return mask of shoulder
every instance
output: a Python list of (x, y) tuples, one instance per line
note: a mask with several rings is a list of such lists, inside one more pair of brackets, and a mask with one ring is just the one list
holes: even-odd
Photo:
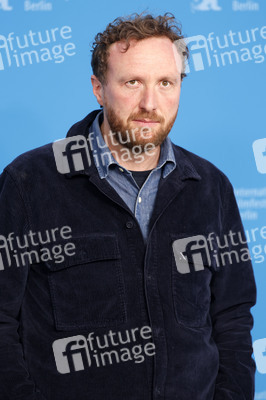
[(191, 165), (200, 177), (202, 181), (210, 184), (214, 184), (218, 185), (220, 183), (225, 184), (231, 186), (231, 184), (228, 178), (219, 168), (209, 161), (179, 146), (172, 143), (173, 149), (175, 156), (177, 164), (181, 167), (185, 165)]
[(53, 153), (52, 143), (50, 143), (32, 150), (26, 152), (20, 155), (16, 158), (8, 165), (4, 169), (8, 174), (12, 176), (14, 180), (20, 179), (24, 180), (31, 177), (31, 180), (39, 178), (51, 173), (56, 170), (56, 166)]

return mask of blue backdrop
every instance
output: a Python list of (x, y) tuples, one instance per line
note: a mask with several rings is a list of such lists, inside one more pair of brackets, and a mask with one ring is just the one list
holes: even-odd
[(170, 135), (174, 142), (211, 161), (227, 175), (234, 186), (245, 229), (250, 233), (250, 245), (258, 291), (258, 302), (253, 311), (255, 325), (252, 333), (256, 348), (255, 357), (258, 369), (256, 377), (256, 399), (266, 399), (266, 324), (265, 320), (266, 300), (266, 235), (263, 229), (266, 224), (266, 134), (265, 130), (266, 56), (266, 0), (251, 1), (247, 0), (152, 0), (128, 2), (103, 0), (99, 2), (76, 0), (27, 1), (9, 0), (0, 0), (0, 104), (1, 122), (0, 171), (17, 156), (26, 151), (64, 137), (68, 128), (98, 106), (91, 89), (90, 49), (95, 35), (116, 17), (146, 10), (155, 14), (172, 12), (182, 24), (191, 52), (191, 61), (187, 77), (183, 83), (178, 117)]

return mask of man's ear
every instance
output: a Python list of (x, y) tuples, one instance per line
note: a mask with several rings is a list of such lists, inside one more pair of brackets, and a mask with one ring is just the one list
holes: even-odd
[(99, 79), (94, 75), (91, 76), (91, 81), (93, 88), (93, 92), (96, 98), (98, 103), (102, 106), (103, 106), (103, 86), (101, 82), (100, 83)]

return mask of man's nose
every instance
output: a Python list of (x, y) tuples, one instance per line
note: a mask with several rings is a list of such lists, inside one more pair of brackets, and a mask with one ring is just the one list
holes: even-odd
[(139, 104), (140, 108), (147, 111), (148, 112), (150, 112), (157, 109), (157, 96), (155, 90), (155, 88), (149, 87), (145, 87), (142, 92), (141, 95), (141, 99)]

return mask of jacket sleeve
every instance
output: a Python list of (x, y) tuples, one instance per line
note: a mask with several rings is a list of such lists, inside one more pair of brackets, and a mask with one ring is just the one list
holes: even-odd
[(251, 330), (253, 326), (253, 318), (250, 312), (250, 308), (256, 303), (256, 289), (251, 261), (248, 255), (247, 244), (240, 243), (240, 238), (245, 243), (245, 235), (231, 183), (227, 182), (224, 199), (223, 210), (221, 239), (224, 244), (224, 235), (227, 235), (229, 244), (227, 249), (217, 251), (224, 252), (229, 252), (223, 258), (224, 264), (220, 266), (214, 274), (211, 284), (212, 297), (211, 312), (213, 327), (213, 337), (219, 352), (219, 369), (216, 381), (215, 389), (214, 400), (252, 400), (254, 397), (254, 385), (255, 363), (252, 358), (252, 347)]
[(23, 199), (17, 186), (9, 173), (5, 170), (0, 177), (0, 398), (3, 400), (45, 400), (39, 391), (35, 389), (35, 384), (28, 373), (26, 361), (23, 354), (23, 344), (20, 339), (19, 333), (20, 327), (20, 312), (27, 280), (28, 272), (28, 266), (18, 268), (16, 265), (14, 255), (12, 251), (11, 237), (23, 235), (28, 228), (28, 224), (26, 216), (26, 211)]

